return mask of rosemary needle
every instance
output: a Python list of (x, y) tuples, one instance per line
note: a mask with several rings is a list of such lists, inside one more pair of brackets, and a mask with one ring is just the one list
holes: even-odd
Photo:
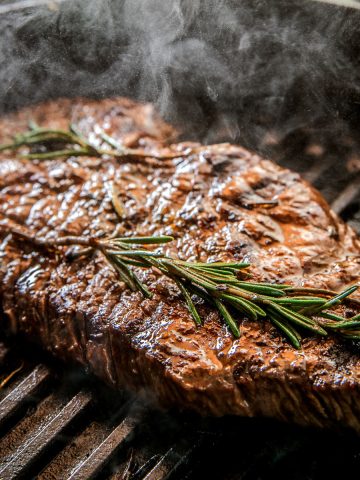
[[(155, 268), (176, 283), (197, 326), (202, 326), (202, 321), (192, 297), (195, 295), (202, 298), (209, 305), (216, 308), (235, 338), (240, 337), (240, 330), (233, 314), (237, 312), (253, 320), (262, 320), (267, 318), (289, 341), (296, 349), (301, 347), (301, 336), (307, 333), (323, 336), (327, 335), (328, 331), (346, 338), (360, 340), (360, 313), (348, 319), (328, 311), (339, 304), (347, 301), (349, 296), (359, 287), (355, 285), (339, 293), (321, 289), (245, 281), (249, 276), (249, 264), (242, 262), (224, 262), (220, 261), (211, 263), (182, 261), (142, 247), (144, 245), (158, 245), (173, 241), (171, 236), (158, 236), (114, 238), (103, 240), (86, 237), (64, 237), (52, 240), (43, 239), (32, 233), (28, 234), (13, 228), (13, 234), (19, 238), (41, 248), (60, 249), (67, 246), (79, 246), (84, 247), (80, 252), (72, 253), (70, 248), (65, 254), (69, 259), (91, 254), (95, 251), (100, 252), (112, 266), (126, 286), (133, 291), (140, 291), (147, 299), (153, 296), (151, 289), (142, 282), (133, 267), (149, 269)], [(195, 150), (190, 150), (186, 153), (155, 154), (138, 149), (133, 149), (125, 147), (106, 134), (101, 134), (102, 147), (95, 146), (80, 134), (75, 125), (69, 125), (68, 130), (44, 128), (30, 121), (28, 131), (14, 136), (13, 142), (0, 146), (0, 151), (11, 150), (15, 151), (28, 146), (29, 152), (21, 156), (30, 159), (51, 159), (59, 157), (86, 156), (121, 158), (125, 157), (163, 159), (169, 159), (191, 154)], [(117, 190), (113, 186), (112, 197), (113, 207), (120, 219), (124, 216), (124, 207), (119, 199)], [(353, 304), (359, 306), (360, 302), (354, 299)], [(242, 271), (241, 280), (238, 273)]]
[[(70, 124), (67, 130), (53, 129), (40, 127), (32, 121), (29, 124), (29, 130), (23, 133), (15, 135), (11, 143), (0, 145), (0, 151), (11, 150), (15, 151), (23, 147), (29, 147), (30, 151), (21, 155), (23, 158), (44, 160), (62, 157), (68, 158), (74, 156), (93, 156), (97, 157), (108, 156), (114, 158), (133, 157), (137, 159), (142, 158), (152, 158), (158, 160), (164, 160), (176, 158), (191, 154), (193, 151), (166, 154), (153, 152), (147, 152), (141, 149), (136, 149), (124, 147), (106, 134), (101, 134), (101, 140), (106, 143), (107, 147), (97, 147), (81, 135), (75, 125)], [(39, 147), (43, 148), (39, 151), (35, 149)]]
[(239, 272), (248, 270), (250, 264), (239, 262), (213, 262), (209, 263), (185, 261), (164, 255), (160, 252), (141, 247), (141, 245), (160, 245), (173, 241), (171, 236), (154, 236), (99, 239), (87, 237), (63, 237), (49, 240), (39, 237), (35, 234), (12, 228), (11, 232), (20, 240), (25, 241), (41, 248), (59, 249), (75, 245), (87, 247), (84, 251), (85, 256), (96, 251), (101, 253), (118, 274), (120, 279), (133, 291), (140, 291), (146, 298), (152, 298), (151, 285), (147, 286), (141, 281), (133, 267), (149, 269), (155, 268), (176, 284), (196, 325), (200, 328), (203, 323), (194, 301), (194, 295), (203, 299), (205, 303), (216, 309), (236, 339), (240, 337), (240, 329), (234, 315), (238, 312), (252, 320), (262, 321), (268, 319), (288, 340), (296, 348), (301, 348), (301, 338), (307, 334), (325, 336), (330, 332), (343, 338), (360, 340), (360, 314), (355, 314), (350, 320), (328, 311), (338, 304), (349, 301), (358, 306), (356, 301), (347, 298), (359, 287), (355, 285), (338, 294), (324, 289), (300, 288), (274, 284), (238, 280)]

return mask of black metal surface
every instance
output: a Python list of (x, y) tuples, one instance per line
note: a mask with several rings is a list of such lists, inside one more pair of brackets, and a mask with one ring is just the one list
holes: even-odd
[(0, 425), (19, 409), (24, 403), (29, 396), (34, 395), (44, 382), (49, 379), (50, 373), (49, 369), (43, 365), (38, 365), (23, 379), (21, 383), (12, 390), (0, 403)]
[(93, 450), (91, 454), (78, 464), (69, 477), (69, 480), (83, 480), (91, 477), (100, 472), (103, 466), (116, 451), (126, 440), (134, 431), (136, 423), (136, 417), (130, 414), (123, 419), (119, 425)]
[[(227, 480), (243, 479), (247, 480), (272, 478), (285, 479), (294, 479), (349, 478), (352, 471), (360, 468), (359, 439), (352, 432), (327, 432), (284, 425), (272, 421), (234, 418), (206, 420), (197, 417), (160, 412), (144, 404), (140, 405), (127, 395), (118, 395), (77, 372), (73, 377), (67, 373), (59, 375), (60, 364), (50, 373), (56, 380), (42, 396), (36, 398), (36, 405), (14, 422), (0, 442), (0, 479), (20, 478), (55, 479), (83, 479), (96, 478), (140, 480), (193, 480), (203, 478)], [(30, 374), (26, 371), (11, 382), (2, 393), (5, 398), (16, 390)], [(79, 392), (73, 395), (77, 383), (81, 383)], [(83, 386), (84, 380), (88, 387), (86, 392)], [(7, 368), (6, 361), (1, 368)]]
[[(24, 439), (21, 445), (7, 457), (3, 458), (0, 470), (0, 478), (11, 479), (15, 479), (21, 476), (25, 476), (28, 469), (56, 439), (62, 432), (79, 414), (84, 412), (91, 400), (91, 395), (86, 392), (80, 391), (62, 408), (57, 411), (54, 417), (47, 418), (40, 428), (30, 432), (28, 437)], [(3, 442), (9, 443), (5, 435)]]
[[(0, 404), (3, 414), (3, 428), (0, 433), (0, 479), (28, 478), (85, 480), (89, 478), (140, 479), (164, 479), (186, 465), (200, 443), (202, 432), (195, 435), (188, 419), (168, 415), (153, 408), (123, 392), (113, 392), (78, 370), (71, 369), (62, 373), (62, 364), (47, 367), (34, 363), (28, 354), (22, 355), (22, 348), (14, 346), (0, 360), (0, 372), (4, 372), (4, 377), (13, 370), (13, 366), (22, 357), (24, 367), (0, 389)], [(47, 388), (39, 389), (45, 383)]]

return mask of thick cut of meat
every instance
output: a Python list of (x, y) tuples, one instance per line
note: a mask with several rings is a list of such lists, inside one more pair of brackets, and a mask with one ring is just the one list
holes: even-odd
[[(4, 326), (37, 341), (58, 357), (79, 362), (112, 385), (153, 392), (163, 404), (195, 409), (203, 414), (225, 415), (268, 416), (299, 423), (321, 426), (338, 422), (360, 430), (360, 350), (333, 337), (305, 339), (302, 350), (297, 351), (278, 334), (268, 321), (256, 322), (241, 318), (242, 337), (235, 341), (213, 309), (200, 306), (204, 327), (196, 327), (174, 284), (158, 274), (148, 271), (140, 274), (154, 294), (151, 300), (126, 288), (100, 254), (92, 258), (79, 258), (71, 262), (58, 255), (33, 250), (31, 246), (18, 242), (9, 234), (3, 233), (1, 239), (0, 291)], [(196, 154), (180, 156), (190, 145), (178, 144), (179, 158), (160, 163), (91, 158), (71, 158), (67, 160), (31, 161), (18, 159), (14, 154), (3, 154), (0, 163), (0, 222), (2, 231), (14, 225), (21, 225), (49, 238), (65, 235), (112, 234), (116, 228), (119, 235), (172, 234), (177, 240), (163, 247), (165, 253), (192, 260), (245, 260), (251, 263), (255, 280), (340, 289), (359, 281), (360, 243), (355, 233), (334, 215), (320, 194), (296, 174), (239, 147), (226, 144), (200, 147)], [(155, 116), (150, 106), (142, 106), (123, 99), (101, 101), (57, 101), (2, 119), (0, 129), (3, 138), (25, 129), (30, 115), (41, 125), (64, 126), (71, 120), (89, 137), (95, 139), (101, 129), (124, 143), (154, 152), (164, 148), (173, 132)], [(111, 186), (114, 181), (124, 206), (124, 218), (117, 218), (111, 203)]]

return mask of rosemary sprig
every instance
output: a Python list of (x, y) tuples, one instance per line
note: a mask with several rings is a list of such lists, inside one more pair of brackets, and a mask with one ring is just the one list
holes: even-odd
[[(83, 256), (96, 251), (101, 253), (118, 274), (120, 279), (133, 291), (139, 291), (147, 298), (154, 296), (150, 288), (141, 281), (133, 267), (148, 269), (156, 269), (173, 281), (178, 287), (197, 326), (203, 323), (196, 305), (196, 298), (201, 298), (207, 304), (216, 308), (234, 336), (240, 338), (240, 329), (233, 315), (236, 311), (253, 320), (261, 320), (268, 319), (288, 340), (295, 348), (301, 348), (301, 339), (307, 333), (325, 337), (330, 332), (344, 338), (360, 340), (360, 313), (349, 319), (329, 312), (334, 306), (344, 302), (349, 302), (359, 306), (358, 300), (348, 298), (359, 287), (355, 285), (338, 294), (328, 290), (273, 284), (245, 281), (241, 279), (244, 273), (248, 276), (249, 263), (239, 262), (190, 262), (167, 256), (159, 252), (144, 248), (145, 245), (158, 245), (170, 242), (174, 239), (168, 236), (130, 237), (101, 239), (85, 237), (61, 237), (57, 239), (45, 239), (18, 229), (10, 229), (18, 239), (29, 242), (38, 247), (43, 247), (59, 251), (64, 246), (77, 246), (86, 247), (82, 252)], [(80, 256), (71, 248), (66, 251), (67, 258), (76, 258)]]
[(35, 122), (29, 122), (29, 130), (23, 133), (15, 135), (12, 142), (0, 145), (0, 152), (8, 150), (16, 151), (23, 147), (28, 147), (31, 152), (20, 155), (24, 158), (31, 159), (52, 159), (60, 157), (83, 156), (101, 157), (106, 156), (119, 159), (126, 157), (133, 157), (137, 159), (153, 158), (159, 160), (166, 160), (180, 157), (181, 156), (189, 155), (192, 151), (173, 153), (164, 153), (148, 152), (141, 149), (127, 148), (117, 141), (103, 132), (100, 135), (102, 142), (105, 146), (98, 147), (82, 136), (74, 124), (70, 124), (68, 130), (54, 129), (39, 127)]

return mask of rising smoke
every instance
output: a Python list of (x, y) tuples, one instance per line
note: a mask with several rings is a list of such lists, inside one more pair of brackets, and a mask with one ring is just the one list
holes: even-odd
[(239, 141), (256, 148), (267, 131), (272, 130), (282, 137), (304, 126), (325, 129), (339, 121), (347, 129), (357, 121), (360, 95), (359, 32), (360, 12), (310, 1), (234, 0), (72, 0), (54, 4), (0, 15), (0, 110), (6, 111), (49, 98), (83, 95), (99, 98), (116, 95), (125, 95), (154, 102), (165, 118), (180, 126), (186, 136), (211, 142), (221, 140)]

